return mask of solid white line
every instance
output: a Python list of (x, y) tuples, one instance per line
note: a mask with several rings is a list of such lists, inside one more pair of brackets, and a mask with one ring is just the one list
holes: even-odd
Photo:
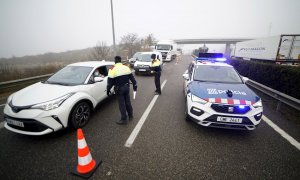
[(269, 119), (265, 116), (262, 116), (262, 119), (277, 132), (284, 138), (288, 141), (299, 150), (300, 150), (300, 143), (288, 134), (275, 124)]
[[(138, 123), (130, 135), (126, 142), (124, 146), (130, 148), (132, 145), (134, 141), (142, 127), (148, 116), (156, 101), (159, 95), (155, 95), (150, 103), (143, 114)], [(161, 89), (162, 90), (167, 81), (166, 79), (162, 84)]]
[(0, 107), (7, 105), (5, 104), (1, 104)]
[(6, 122), (1, 122), (0, 124), (0, 128), (1, 130), (4, 126), (4, 123)]

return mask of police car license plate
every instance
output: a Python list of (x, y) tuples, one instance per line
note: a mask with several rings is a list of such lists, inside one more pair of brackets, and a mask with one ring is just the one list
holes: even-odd
[(146, 69), (139, 69), (139, 71), (146, 71)]
[(217, 117), (217, 121), (221, 122), (225, 122), (238, 123), (242, 123), (242, 118), (227, 117), (223, 117), (219, 116)]
[(8, 124), (9, 124), (21, 127), (24, 127), (24, 123), (19, 121), (14, 120), (6, 118), (5, 119)]

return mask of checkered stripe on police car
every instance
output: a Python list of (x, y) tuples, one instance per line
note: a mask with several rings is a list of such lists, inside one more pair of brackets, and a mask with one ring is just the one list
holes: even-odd
[(214, 103), (227, 104), (242, 105), (251, 105), (255, 103), (255, 102), (250, 101), (246, 100), (232, 99), (215, 98), (214, 98), (206, 98), (204, 99), (208, 102)]

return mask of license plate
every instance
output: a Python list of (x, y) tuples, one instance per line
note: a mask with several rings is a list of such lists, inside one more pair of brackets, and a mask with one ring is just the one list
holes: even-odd
[(139, 69), (139, 71), (146, 71), (146, 69)]
[(242, 123), (242, 118), (228, 117), (222, 117), (218, 116), (217, 119), (217, 121), (221, 122), (225, 122), (238, 123)]
[(7, 119), (5, 119), (7, 123), (13, 125), (21, 127), (24, 127), (24, 123), (19, 121), (14, 120), (6, 118)]

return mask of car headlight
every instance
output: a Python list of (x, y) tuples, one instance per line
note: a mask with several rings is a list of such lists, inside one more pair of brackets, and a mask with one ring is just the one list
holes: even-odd
[(205, 100), (198, 97), (192, 94), (191, 96), (191, 100), (194, 102), (197, 102), (201, 104), (205, 104), (208, 102), (206, 101)]
[(7, 99), (7, 103), (5, 104), (9, 104), (12, 99), (14, 93), (10, 95)]
[(70, 93), (68, 94), (67, 94), (63, 96), (53, 100), (38, 104), (32, 106), (31, 108), (34, 109), (39, 109), (47, 111), (57, 108), (66, 100), (70, 97), (76, 93)]
[(262, 107), (262, 103), (261, 98), (260, 100), (253, 104), (254, 109), (255, 108)]

